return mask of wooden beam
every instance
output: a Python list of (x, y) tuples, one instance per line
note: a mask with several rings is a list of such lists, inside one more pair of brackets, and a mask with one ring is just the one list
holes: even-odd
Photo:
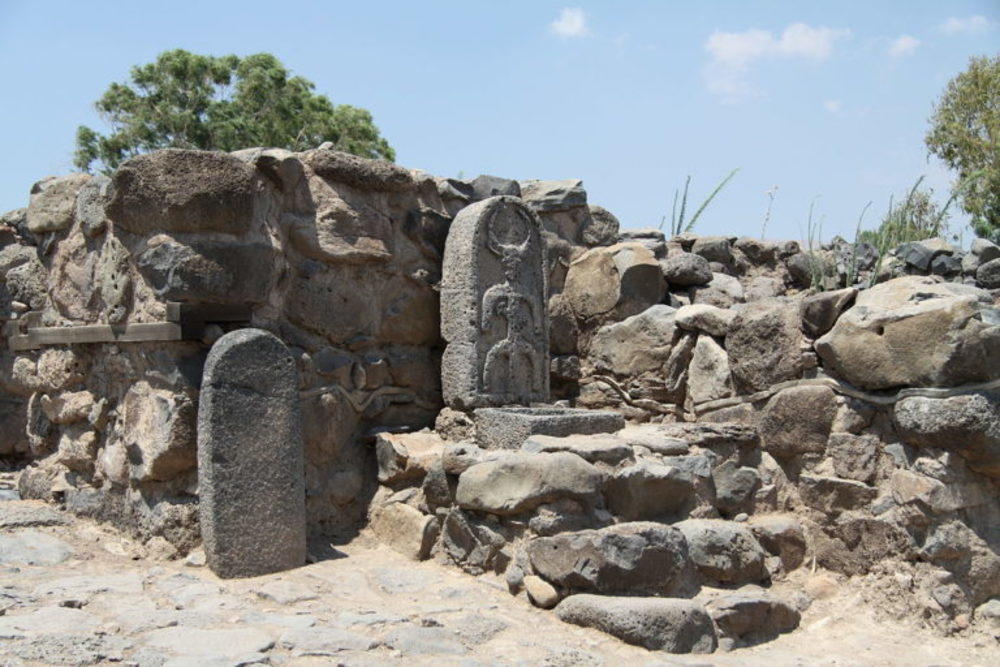
[(11, 337), (9, 346), (14, 350), (36, 349), (48, 345), (165, 341), (178, 341), (183, 339), (181, 326), (171, 322), (155, 322), (124, 325), (88, 325), (69, 327), (29, 327), (25, 333)]

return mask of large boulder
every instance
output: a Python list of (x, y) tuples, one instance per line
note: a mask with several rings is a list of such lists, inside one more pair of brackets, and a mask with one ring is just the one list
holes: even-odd
[(736, 592), (713, 599), (708, 606), (709, 612), (722, 634), (749, 644), (755, 643), (772, 638), (779, 634), (792, 631), (799, 626), (800, 613), (786, 602), (764, 592)]
[(555, 611), (557, 616), (565, 622), (600, 630), (628, 643), (638, 645), (651, 650), (660, 650), (672, 653), (712, 653), (718, 644), (712, 620), (701, 606), (692, 601), (660, 598), (616, 597), (581, 594), (571, 596), (562, 601)]
[(815, 347), (826, 369), (855, 385), (867, 389), (886, 389), (902, 386), (950, 386), (984, 381), (1000, 377), (1000, 326), (988, 313), (993, 303), (988, 293), (967, 285), (939, 282), (927, 277), (909, 276), (888, 281), (858, 294), (854, 306), (844, 313), (828, 333), (816, 341)]
[(197, 464), (197, 434), (196, 430), (197, 408), (195, 403), (182, 394), (177, 394), (165, 389), (155, 388), (145, 381), (140, 381), (129, 390), (120, 409), (122, 416), (122, 440), (127, 454), (131, 476), (134, 481), (141, 483), (152, 481), (169, 481), (188, 471), (193, 470)]
[(106, 213), (116, 226), (134, 233), (147, 235), (162, 232), (223, 232), (237, 234), (249, 230), (253, 219), (256, 192), (254, 168), (239, 158), (220, 152), (173, 149), (166, 149), (128, 159), (117, 169), (112, 178), (111, 197)]
[(746, 525), (729, 521), (708, 519), (689, 519), (673, 525), (686, 537), (690, 557), (700, 574), (709, 581), (739, 585), (764, 580), (767, 576), (764, 562), (766, 554)]
[(167, 300), (218, 303), (259, 303), (264, 301), (276, 277), (278, 251), (270, 243), (228, 240), (195, 239), (185, 243), (163, 235), (157, 235), (148, 241), (146, 248), (135, 261), (139, 271), (160, 297)]
[(571, 532), (532, 539), (525, 547), (531, 566), (536, 574), (552, 584), (574, 591), (583, 591), (607, 594), (667, 594), (683, 590), (689, 583), (688, 549), (684, 536), (677, 528), (649, 521), (619, 524), (600, 529)]
[(665, 285), (660, 266), (652, 252), (641, 244), (632, 242), (593, 248), (572, 262), (567, 273), (564, 290), (565, 297), (578, 317), (582, 319), (622, 319), (641, 312), (650, 306), (659, 303), (665, 291)]
[(519, 181), (520, 196), (528, 206), (537, 212), (560, 211), (587, 204), (587, 197), (581, 179), (568, 179), (566, 180), (535, 180)]
[(728, 308), (737, 303), (744, 301), (745, 295), (743, 288), (738, 279), (723, 273), (713, 272), (711, 280), (707, 284), (690, 288), (690, 296), (692, 304), (704, 304), (716, 306), (720, 308)]
[(917, 446), (938, 448), (953, 451), (964, 457), (969, 468), (993, 478), (1000, 478), (1000, 392), (978, 392), (945, 398), (911, 397), (902, 399), (895, 406), (894, 417), (900, 438), (906, 443)]
[(597, 331), (590, 344), (589, 355), (591, 362), (600, 370), (622, 375), (634, 376), (648, 371), (658, 371), (666, 364), (679, 333), (675, 325), (675, 309), (659, 303), (622, 321), (604, 326)]
[(531, 510), (542, 504), (566, 498), (593, 505), (599, 498), (604, 476), (599, 470), (578, 456), (567, 452), (545, 453), (531, 453), (513, 452), (501, 458), (472, 465), (460, 475), (456, 492), (456, 502), (462, 508), (502, 515), (511, 515)]
[(60, 177), (50, 177), (36, 183), (32, 186), (27, 215), (27, 228), (35, 234), (65, 230), (73, 224), (76, 207), (76, 199), (80, 190), (91, 178), (90, 174), (78, 173)]
[(726, 348), (730, 361), (730, 367), (736, 388), (742, 393), (760, 391), (780, 382), (798, 378), (802, 372), (802, 334), (800, 330), (800, 315), (796, 305), (779, 299), (761, 300), (740, 311), (732, 323), (726, 341)]
[(819, 293), (805, 298), (801, 303), (800, 308), (803, 330), (812, 338), (816, 338), (828, 332), (842, 313), (856, 297), (858, 290), (850, 287), (845, 289)]

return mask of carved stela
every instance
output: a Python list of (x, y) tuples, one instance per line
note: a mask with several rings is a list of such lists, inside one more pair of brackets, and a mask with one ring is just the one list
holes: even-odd
[(442, 361), (442, 383), (445, 402), (456, 409), (546, 402), (549, 396), (548, 369), (549, 358), (546, 303), (545, 252), (539, 219), (516, 197), (500, 196), (487, 199), (462, 209), (453, 222), (446, 242), (441, 295), (442, 331), (447, 345)]

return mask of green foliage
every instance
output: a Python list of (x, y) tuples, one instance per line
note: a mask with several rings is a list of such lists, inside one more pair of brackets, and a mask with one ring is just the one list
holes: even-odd
[(883, 247), (889, 249), (905, 243), (943, 236), (947, 233), (948, 221), (948, 210), (958, 194), (953, 194), (943, 207), (939, 208), (932, 198), (933, 191), (919, 189), (925, 177), (921, 176), (914, 183), (901, 206), (896, 206), (890, 196), (889, 207), (877, 230), (864, 230), (858, 235), (859, 241), (871, 243), (878, 248)]
[(330, 141), (336, 149), (369, 158), (394, 160), (396, 154), (379, 132), (367, 110), (347, 105), (334, 105), (326, 96), (315, 94), (312, 82), (291, 74), (274, 55), (263, 53), (240, 58), (233, 55), (218, 57), (197, 55), (180, 49), (161, 53), (154, 62), (131, 68), (130, 83), (112, 83), (95, 105), (102, 118), (112, 129), (106, 136), (84, 126), (78, 127), (74, 162), (80, 169), (89, 170), (96, 161), (108, 172), (124, 160), (137, 154), (167, 147), (230, 151), (259, 146), (304, 150)]
[(950, 81), (935, 107), (930, 121), (931, 125), (925, 139), (929, 152), (941, 159), (958, 174), (962, 208), (971, 215), (973, 227), (977, 234), (1000, 242), (1000, 56), (971, 58), (968, 68)]
[(863, 208), (859, 216), (855, 231), (850, 262), (846, 278), (846, 286), (853, 286), (857, 280), (858, 274), (858, 252), (862, 232), (861, 228), (865, 214), (872, 203), (870, 200)]
[(815, 198), (810, 204), (807, 222), (807, 252), (809, 260), (810, 288), (821, 292), (824, 288), (824, 265), (823, 258), (818, 251), (821, 243), (822, 233), (822, 220), (814, 220), (814, 212)]
[[(672, 237), (684, 232), (689, 232), (693, 229), (696, 222), (709, 204), (740, 169), (736, 168), (723, 178), (701, 204), (689, 221), (685, 224), (689, 187), (691, 179), (689, 174), (686, 179), (681, 200), (681, 206), (679, 216), (677, 210), (678, 197), (680, 193), (679, 189), (675, 191), (673, 203), (670, 229)], [(664, 215), (658, 228), (662, 229), (667, 220)]]

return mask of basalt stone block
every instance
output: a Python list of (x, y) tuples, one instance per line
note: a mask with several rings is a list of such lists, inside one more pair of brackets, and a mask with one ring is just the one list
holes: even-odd
[(304, 565), (306, 554), (304, 455), (295, 361), (285, 345), (272, 334), (257, 329), (242, 329), (222, 336), (210, 350), (205, 366), (198, 415), (198, 458), (201, 528), (208, 565), (220, 578), (255, 576)]
[(447, 345), (442, 360), (442, 387), (445, 404), (457, 409), (548, 401), (549, 394), (549, 340), (546, 307), (546, 248), (541, 237), (541, 224), (535, 214), (518, 199), (499, 195), (465, 207), (452, 222), (446, 243), (441, 288), (441, 330)]
[(602, 433), (613, 433), (625, 427), (624, 417), (617, 412), (566, 408), (539, 408), (510, 407), (506, 408), (483, 408), (476, 410), (474, 415), (478, 443), (486, 449), (520, 449), (525, 440), (531, 435), (544, 435), (561, 437)]

